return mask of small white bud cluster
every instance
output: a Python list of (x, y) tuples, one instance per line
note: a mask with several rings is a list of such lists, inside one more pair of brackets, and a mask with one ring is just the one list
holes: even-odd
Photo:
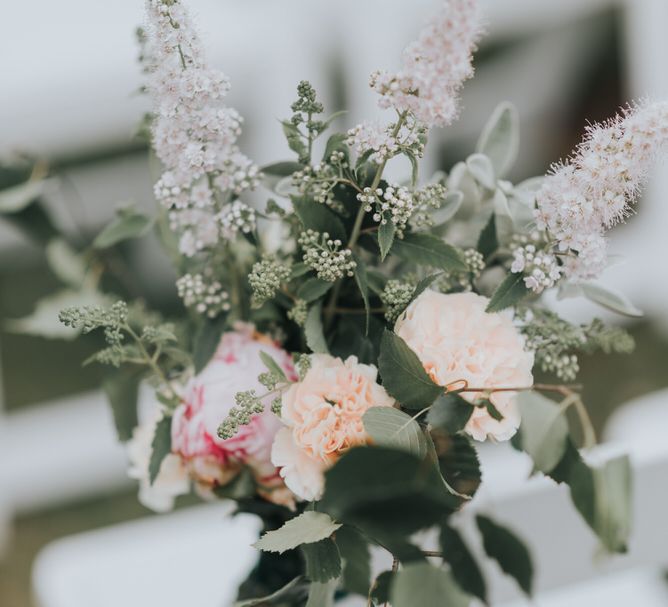
[(412, 284), (398, 280), (388, 280), (380, 297), (386, 309), (385, 314), (386, 320), (390, 323), (394, 323), (410, 302), (414, 294), (415, 288)]
[(318, 278), (329, 282), (333, 282), (345, 276), (353, 277), (356, 264), (352, 257), (352, 252), (348, 249), (341, 249), (342, 245), (341, 240), (331, 238), (328, 232), (320, 233), (310, 229), (300, 235), (298, 241), (304, 252), (303, 262), (316, 272)]
[(411, 225), (417, 229), (428, 228), (434, 226), (434, 221), (432, 215), (433, 211), (440, 208), (446, 198), (447, 192), (446, 187), (440, 183), (432, 183), (424, 186), (416, 190), (413, 195), (414, 196), (415, 210), (411, 219)]
[(253, 232), (256, 226), (256, 217), (255, 210), (239, 200), (236, 200), (222, 209), (215, 217), (220, 225), (221, 233), (226, 239), (230, 239), (240, 232), (247, 234)]
[(275, 296), (276, 292), (281, 288), (282, 284), (290, 278), (291, 270), (290, 266), (282, 263), (271, 257), (266, 257), (254, 264), (248, 277), (248, 281), (253, 293), (252, 294), (253, 305), (258, 307)]
[(302, 299), (297, 299), (294, 303), (293, 307), (287, 312), (287, 317), (298, 325), (303, 327), (306, 321), (307, 316), (308, 312), (308, 305), (306, 301)]
[(377, 122), (364, 122), (357, 125), (348, 131), (346, 141), (353, 149), (358, 156), (368, 153), (370, 161), (378, 163), (385, 161), (402, 152), (409, 153), (417, 157), (423, 157), (427, 130), (425, 126), (417, 122), (411, 115), (407, 115), (397, 133), (394, 132), (398, 123), (391, 123), (387, 125), (383, 125)]
[(369, 187), (364, 188), (362, 193), (357, 194), (357, 199), (363, 204), (366, 212), (373, 212), (373, 220), (384, 226), (389, 220), (395, 225), (399, 238), (403, 233), (415, 209), (415, 203), (412, 195), (407, 188), (396, 184), (392, 184), (384, 189), (378, 188), (372, 191)]
[(528, 244), (514, 249), (513, 254), (514, 259), (511, 268), (511, 272), (516, 273), (525, 273), (524, 281), (527, 288), (537, 293), (541, 293), (544, 289), (553, 287), (560, 278), (562, 274), (562, 268), (559, 264), (555, 255), (548, 250), (538, 249), (535, 244)]
[(226, 312), (230, 310), (229, 294), (223, 288), (220, 282), (215, 281), (208, 282), (202, 274), (188, 274), (184, 275), (176, 281), (177, 292), (186, 307), (192, 308), (197, 312), (211, 318), (215, 317), (222, 312)]
[(340, 151), (335, 151), (330, 156), (329, 163), (320, 163), (313, 166), (306, 166), (301, 170), (294, 172), (292, 176), (292, 185), (297, 188), (300, 194), (312, 196), (315, 201), (326, 205), (338, 210), (342, 208), (341, 204), (334, 200), (334, 194), (333, 190), (341, 176), (339, 168), (345, 163), (345, 154)]
[(474, 278), (478, 278), (485, 268), (485, 263), (483, 254), (473, 248), (464, 250), (464, 259), (468, 267), (471, 274), (473, 274)]
[(580, 370), (577, 355), (573, 354), (564, 354), (560, 356), (554, 356), (547, 354), (543, 356), (539, 356), (537, 361), (540, 365), (542, 372), (553, 373), (562, 381), (571, 381), (575, 380)]

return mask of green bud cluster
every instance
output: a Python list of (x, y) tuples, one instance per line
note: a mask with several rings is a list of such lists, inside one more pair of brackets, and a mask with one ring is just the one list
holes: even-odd
[(328, 232), (320, 233), (310, 229), (300, 234), (298, 241), (303, 250), (303, 262), (316, 272), (318, 278), (332, 283), (345, 276), (353, 277), (356, 264), (352, 257), (352, 252), (348, 249), (341, 249), (342, 245), (341, 240), (331, 238)]
[(315, 138), (325, 130), (326, 126), (325, 121), (313, 120), (313, 115), (322, 113), (324, 110), (323, 104), (316, 100), (316, 92), (312, 85), (307, 81), (303, 80), (298, 85), (297, 90), (298, 98), (291, 106), (293, 113), (291, 121), (295, 126), (304, 124), (311, 138)]
[(287, 317), (298, 325), (300, 326), (304, 326), (307, 317), (308, 311), (308, 305), (306, 301), (302, 299), (297, 299), (294, 303), (292, 308), (287, 312)]
[(104, 328), (105, 339), (110, 346), (116, 346), (121, 344), (123, 340), (123, 327), (127, 324), (128, 314), (128, 308), (126, 302), (118, 301), (108, 308), (97, 306), (69, 307), (59, 312), (59, 320), (66, 326), (79, 330), (83, 333), (88, 333), (99, 328)]
[(231, 408), (227, 417), (220, 425), (217, 432), (218, 436), (224, 440), (232, 438), (238, 431), (241, 425), (248, 425), (251, 421), (254, 415), (264, 413), (264, 406), (254, 389), (235, 394), (235, 400), (236, 406)]
[(280, 289), (283, 284), (290, 278), (291, 270), (289, 265), (278, 261), (272, 257), (265, 257), (254, 264), (248, 277), (248, 281), (252, 291), (252, 302), (254, 307), (259, 307), (267, 301), (273, 298)]
[(404, 281), (392, 279), (387, 282), (383, 291), (380, 297), (386, 309), (385, 314), (386, 320), (390, 323), (394, 323), (410, 302), (413, 296), (415, 289), (414, 285)]

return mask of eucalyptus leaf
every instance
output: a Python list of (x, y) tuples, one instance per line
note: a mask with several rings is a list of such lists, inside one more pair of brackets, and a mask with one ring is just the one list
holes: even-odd
[(415, 455), (420, 458), (424, 458), (428, 452), (429, 444), (423, 431), (415, 420), (405, 413), (393, 407), (377, 406), (367, 410), (363, 416), (364, 428), (371, 438), (374, 444), (404, 450)]
[(583, 283), (579, 285), (585, 297), (598, 304), (613, 311), (626, 316), (637, 318), (643, 316), (643, 312), (638, 309), (630, 302), (626, 296), (612, 289), (593, 283)]
[(23, 210), (38, 198), (44, 192), (45, 182), (42, 180), (30, 180), (11, 187), (0, 190), (0, 213), (16, 213)]
[(416, 233), (408, 233), (401, 239), (397, 239), (393, 246), (394, 253), (403, 260), (423, 266), (427, 266), (446, 271), (457, 272), (468, 272), (468, 267), (460, 250), (446, 243), (439, 238), (428, 234)]
[(312, 511), (306, 511), (296, 517), (291, 519), (278, 529), (266, 532), (253, 546), (263, 551), (282, 553), (304, 544), (314, 543), (329, 537), (342, 525), (332, 520), (328, 514)]
[(421, 409), (432, 404), (437, 397), (443, 392), (443, 388), (434, 383), (425, 370), (417, 356), (403, 340), (395, 334), (386, 330), (383, 334), (378, 364), (384, 387), (402, 406), (411, 409)]
[(434, 225), (441, 225), (447, 222), (454, 217), (461, 206), (464, 199), (462, 192), (458, 191), (452, 191), (447, 193), (446, 197), (441, 206), (432, 213), (431, 216)]
[(516, 160), (519, 148), (519, 131), (520, 123), (517, 110), (514, 105), (509, 102), (502, 102), (495, 109), (483, 130), (476, 146), (476, 151), (485, 155), (489, 158), (497, 176), (501, 177), (510, 169)]

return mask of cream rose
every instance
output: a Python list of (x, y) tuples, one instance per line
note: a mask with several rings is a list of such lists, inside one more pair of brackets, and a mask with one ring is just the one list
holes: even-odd
[(272, 462), (276, 465), (288, 488), (303, 499), (311, 501), (320, 498), (324, 487), (324, 471), (336, 462), (342, 453), (353, 446), (365, 444), (368, 439), (361, 417), (372, 406), (394, 406), (394, 401), (377, 382), (377, 370), (374, 366), (359, 363), (355, 355), (344, 360), (323, 354), (313, 354), (311, 358), (311, 365), (303, 380), (293, 384), (283, 395), (281, 417), (286, 426), (277, 433), (272, 450)]
[(271, 501), (288, 505), (293, 501), (271, 461), (271, 448), (275, 435), (282, 426), (280, 421), (268, 408), (271, 398), (267, 398), (265, 412), (254, 416), (248, 425), (241, 426), (235, 436), (225, 440), (218, 437), (217, 428), (235, 404), (235, 393), (255, 389), (260, 394), (266, 391), (258, 381), (258, 376), (266, 370), (259, 353), (265, 351), (280, 365), (289, 377), (296, 379), (290, 356), (267, 337), (257, 333), (251, 324), (238, 323), (233, 331), (223, 334), (219, 347), (208, 365), (187, 384), (182, 403), (174, 412), (172, 426), (172, 450), (184, 460), (193, 478), (200, 486), (209, 487), (228, 484), (243, 467), (249, 467), (253, 473), (262, 495)]
[[(472, 293), (443, 294), (427, 290), (410, 304), (395, 325), (395, 331), (416, 354), (433, 380), (442, 386), (464, 381), (471, 387), (495, 388), (532, 386), (533, 354), (525, 349), (524, 339), (513, 324), (510, 312), (487, 313), (488, 298)], [(521, 422), (514, 392), (494, 392), (489, 399), (503, 416), (502, 420), (496, 421), (484, 407), (476, 407), (464, 430), (475, 439), (483, 442), (488, 436), (498, 440), (507, 440), (514, 435)], [(461, 393), (462, 397), (473, 404), (483, 393)]]

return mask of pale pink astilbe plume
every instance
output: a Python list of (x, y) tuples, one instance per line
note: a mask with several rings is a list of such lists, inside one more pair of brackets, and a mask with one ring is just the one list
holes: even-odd
[(395, 73), (380, 71), (374, 73), (371, 78), (371, 87), (381, 95), (380, 104), (383, 108), (393, 108), (400, 112), (411, 112), (425, 127), (449, 125), (456, 117), (459, 92), (464, 82), (473, 76), (472, 54), (482, 33), (477, 0), (446, 0), (441, 8), (420, 33), (418, 39), (405, 48), (402, 69)]
[(170, 210), (170, 222), (173, 229), (180, 234), (180, 250), (188, 257), (217, 243), (219, 239), (233, 238), (238, 231), (247, 231), (253, 228), (254, 215), (251, 208), (236, 200), (234, 213), (239, 215), (239, 206), (243, 205), (242, 220), (231, 222), (228, 206), (241, 192), (256, 186), (258, 175), (258, 167), (238, 149), (237, 143), (243, 120), (235, 109), (225, 106), (223, 100), (230, 88), (228, 78), (219, 71), (208, 67), (204, 59), (200, 42), (187, 12), (177, 0), (147, 0), (147, 27), (143, 59), (148, 75), (147, 88), (153, 99), (155, 117), (151, 129), (155, 152), (165, 167), (165, 171), (155, 186), (156, 197)]
[(555, 165), (538, 192), (536, 216), (539, 229), (546, 229), (557, 242), (557, 249), (563, 253), (569, 253), (565, 267), (567, 276), (584, 279), (596, 277), (606, 266), (606, 243), (605, 232), (630, 214), (653, 161), (668, 139), (668, 102), (655, 102), (630, 106), (608, 122), (587, 127), (585, 136), (572, 158), (563, 164)]

